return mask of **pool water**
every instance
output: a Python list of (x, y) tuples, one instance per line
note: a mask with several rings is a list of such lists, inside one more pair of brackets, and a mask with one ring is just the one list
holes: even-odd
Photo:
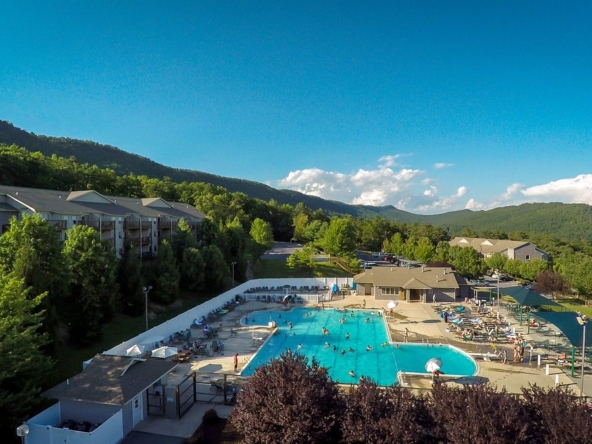
[[(280, 332), (271, 337), (243, 370), (240, 375), (251, 376), (256, 368), (277, 357), (288, 349), (302, 354), (310, 358), (314, 356), (321, 366), (328, 368), (331, 379), (345, 383), (356, 383), (361, 376), (371, 377), (378, 385), (388, 386), (395, 383), (398, 371), (425, 373), (425, 363), (432, 358), (441, 358), (443, 362), (442, 371), (449, 375), (469, 376), (474, 375), (477, 369), (475, 361), (466, 354), (446, 345), (431, 344), (427, 345), (399, 343), (395, 344), (388, 343), (387, 329), (383, 317), (376, 312), (373, 317), (370, 310), (349, 310), (345, 312), (327, 308), (319, 311), (308, 308), (295, 308), (290, 311), (264, 311), (254, 312), (249, 315), (249, 325), (267, 326), (270, 321), (276, 322)], [(324, 327), (330, 332), (327, 336), (322, 333)], [(355, 378), (349, 375), (350, 370), (356, 374)], [(369, 351), (365, 351), (368, 344), (373, 348)], [(342, 317), (346, 322), (339, 322)], [(347, 332), (351, 336), (346, 339)], [(290, 321), (294, 327), (289, 327)]]

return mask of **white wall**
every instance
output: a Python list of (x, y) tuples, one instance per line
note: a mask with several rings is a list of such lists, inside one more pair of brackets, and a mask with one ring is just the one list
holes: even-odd
[[(25, 438), (25, 444), (115, 444), (119, 442), (123, 439), (123, 432), (121, 411), (119, 411), (106, 421), (97, 429), (90, 433), (74, 431), (40, 424), (41, 423), (32, 424), (33, 419), (38, 422), (42, 421), (41, 417), (50, 419), (55, 415), (55, 411), (49, 412), (54, 406), (46, 410), (29, 421), (30, 432)], [(61, 420), (57, 421), (58, 426)]]

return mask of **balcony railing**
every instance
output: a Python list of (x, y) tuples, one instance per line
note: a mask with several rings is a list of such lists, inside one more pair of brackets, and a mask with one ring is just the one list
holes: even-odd
[(144, 229), (148, 229), (152, 226), (151, 222), (147, 221), (142, 221), (141, 223), (138, 221), (125, 221), (124, 224), (124, 229), (133, 230), (137, 230), (141, 228)]
[(176, 230), (178, 226), (178, 222), (165, 222), (167, 221), (161, 222), (159, 221), (158, 225), (158, 229), (161, 230), (167, 230), (171, 229)]
[(85, 225), (93, 228), (98, 231), (100, 227), (101, 232), (102, 231), (108, 231), (113, 229), (115, 225), (114, 221), (108, 221), (88, 220), (82, 220), (77, 223), (80, 225)]
[(47, 222), (54, 227), (59, 230), (65, 230), (67, 225), (65, 224), (67, 224), (66, 220), (48, 220)]

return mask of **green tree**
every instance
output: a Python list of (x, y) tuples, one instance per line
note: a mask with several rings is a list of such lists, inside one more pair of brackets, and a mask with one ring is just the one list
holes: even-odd
[(123, 253), (118, 265), (118, 275), (117, 280), (119, 287), (121, 296), (120, 301), (122, 312), (127, 315), (134, 316), (138, 316), (144, 313), (144, 296), (142, 290), (143, 285), (142, 276), (142, 264), (136, 252), (136, 248), (132, 243), (128, 242), (124, 247)]
[(100, 238), (100, 234), (90, 226), (78, 225), (67, 231), (67, 239), (64, 245), (63, 254), (70, 269), (72, 278), (70, 291), (64, 305), (67, 316), (70, 341), (79, 344), (87, 345), (97, 341), (101, 336), (104, 325), (111, 320), (117, 309), (119, 290), (117, 283), (117, 272), (118, 264), (111, 246)]
[(440, 241), (436, 246), (435, 253), (433, 260), (437, 262), (443, 263), (447, 263), (449, 260), (449, 253), (450, 245), (448, 242), (444, 241)]
[(45, 293), (33, 297), (30, 290), (25, 289), (23, 280), (4, 270), (0, 270), (0, 357), (0, 427), (0, 434), (4, 436), (14, 436), (14, 428), (29, 416), (33, 408), (41, 403), (40, 389), (52, 374), (54, 362), (41, 351), (47, 344), (50, 338), (40, 330), (44, 312), (40, 310)]
[(273, 234), (271, 225), (263, 220), (258, 218), (253, 221), (250, 231), (250, 236), (259, 247), (259, 249), (263, 252), (267, 250), (272, 247), (273, 243)]
[(455, 246), (450, 249), (451, 254), (454, 252), (452, 262), (457, 272), (462, 276), (470, 278), (477, 278), (483, 274), (486, 268), (485, 264), (479, 253), (475, 249), (468, 247), (464, 248)]
[(198, 291), (203, 289), (205, 285), (205, 264), (201, 252), (196, 248), (186, 248), (183, 252), (180, 268), (180, 278), (181, 286), (191, 291)]
[(175, 259), (171, 245), (165, 239), (159, 246), (158, 254), (151, 271), (153, 290), (151, 294), (154, 300), (167, 304), (174, 302), (178, 298), (179, 290), (180, 275), (177, 263)]
[(430, 240), (430, 239), (426, 237), (422, 237), (418, 242), (417, 246), (415, 249), (415, 255), (417, 259), (423, 264), (427, 264), (431, 261), (435, 254), (435, 250), (434, 246)]
[(528, 261), (521, 261), (520, 268), (520, 275), (524, 278), (528, 280), (532, 281), (536, 280), (537, 276), (539, 275), (549, 268), (549, 265), (547, 261), (535, 258)]
[(202, 252), (203, 260), (204, 258), (205, 268), (206, 284), (209, 288), (216, 289), (220, 289), (225, 288), (227, 283), (229, 282), (230, 273), (229, 265), (225, 260), (224, 256), (220, 250), (216, 245), (205, 246)]
[(503, 271), (507, 273), (512, 276), (519, 276), (521, 275), (521, 271), (522, 261), (521, 261), (517, 259), (507, 259), (504, 265)]
[(184, 218), (181, 218), (178, 223), (177, 228), (174, 235), (172, 239), (171, 246), (177, 263), (181, 263), (182, 258), (184, 250), (187, 248), (197, 247), (197, 242), (191, 228), (188, 223)]
[(417, 238), (415, 236), (411, 236), (409, 237), (408, 237), (404, 245), (403, 246), (403, 253), (404, 257), (411, 260), (412, 259), (416, 259)]
[(507, 257), (504, 255), (498, 252), (496, 252), (491, 255), (486, 261), (486, 263), (489, 269), (494, 271), (497, 270), (504, 270), (507, 261)]
[(15, 218), (11, 219), (9, 230), (0, 237), (0, 265), (8, 272), (14, 272), (15, 277), (23, 279), (25, 287), (30, 288), (29, 294), (32, 298), (47, 292), (47, 297), (43, 298), (40, 309), (44, 309), (44, 331), (50, 335), (50, 339), (54, 339), (57, 333), (59, 319), (58, 308), (60, 299), (67, 296), (69, 276), (69, 271), (59, 247), (57, 230), (51, 226), (38, 214), (30, 215), (24, 214), (20, 221)]
[(306, 228), (309, 223), (309, 216), (304, 213), (299, 213), (294, 216), (293, 222), (294, 230), (293, 239), (299, 242), (305, 241), (305, 236)]
[(395, 232), (397, 233), (394, 233), (390, 240), (390, 242), (391, 252), (397, 256), (404, 256), (405, 251), (404, 249), (404, 245), (402, 236), (400, 232)]
[(302, 249), (296, 250), (287, 258), (287, 265), (291, 268), (295, 268), (314, 269), (314, 256), (316, 253), (316, 247), (311, 243), (303, 245)]
[(335, 256), (346, 256), (350, 255), (354, 252), (356, 247), (355, 240), (355, 235), (351, 221), (345, 218), (335, 218), (330, 223), (322, 241), (323, 249), (326, 253)]

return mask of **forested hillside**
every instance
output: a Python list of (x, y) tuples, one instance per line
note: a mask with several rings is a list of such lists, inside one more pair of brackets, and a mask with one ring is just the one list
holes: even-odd
[[(176, 169), (159, 164), (147, 158), (126, 152), (118, 148), (89, 141), (36, 135), (15, 127), (8, 122), (0, 120), (0, 144), (15, 145), (26, 148), (30, 152), (40, 152), (47, 156), (74, 157), (77, 162), (111, 169), (119, 176), (131, 174), (159, 179), (170, 177), (173, 182), (201, 182), (225, 188), (229, 192), (241, 192), (253, 199), (258, 199), (268, 202), (273, 199), (280, 205), (285, 204), (292, 206), (302, 203), (313, 211), (320, 210), (329, 215), (350, 215), (361, 218), (373, 218), (377, 216), (388, 220), (409, 223), (426, 223), (445, 228), (451, 236), (461, 234), (465, 229), (481, 232), (525, 232), (551, 235), (558, 238), (570, 241), (586, 240), (592, 242), (592, 210), (589, 205), (552, 203), (546, 204), (528, 204), (498, 208), (487, 211), (475, 211), (465, 210), (433, 215), (418, 215), (403, 211), (391, 206), (378, 207), (346, 204), (341, 202), (331, 201), (289, 190), (278, 190), (257, 182), (219, 176), (199, 171)], [(4, 178), (0, 178), (0, 183), (7, 184), (4, 173)]]

